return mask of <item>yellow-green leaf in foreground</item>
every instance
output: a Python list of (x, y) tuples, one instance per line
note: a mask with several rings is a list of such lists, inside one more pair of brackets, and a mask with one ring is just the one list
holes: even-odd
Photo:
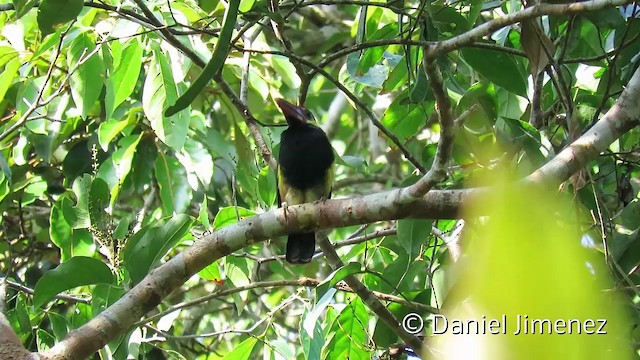
[(582, 246), (581, 241), (586, 234), (580, 231), (579, 213), (566, 198), (554, 191), (531, 187), (517, 188), (501, 184), (494, 187), (501, 190), (492, 192), (466, 209), (468, 221), (464, 243), (467, 247), (454, 272), (458, 277), (443, 306), (443, 314), (433, 328), (435, 334), (446, 332), (433, 338), (428, 351), (437, 359), (579, 359), (630, 359), (632, 352), (629, 336), (632, 327), (626, 317), (624, 300), (613, 289), (608, 270), (593, 249)]

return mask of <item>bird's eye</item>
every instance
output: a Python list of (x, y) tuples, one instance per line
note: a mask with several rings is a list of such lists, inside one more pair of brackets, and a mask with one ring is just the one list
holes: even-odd
[(310, 111), (305, 109), (305, 113), (304, 114), (307, 120), (315, 120), (313, 115)]

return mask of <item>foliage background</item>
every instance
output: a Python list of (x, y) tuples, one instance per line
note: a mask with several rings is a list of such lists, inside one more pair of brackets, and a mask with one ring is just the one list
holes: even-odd
[[(0, 17), (0, 114), (0, 206), (1, 214), (0, 270), (10, 278), (7, 316), (23, 344), (32, 351), (45, 350), (109, 306), (165, 258), (172, 257), (206, 233), (275, 207), (275, 177), (258, 138), (276, 155), (283, 119), (272, 100), (277, 97), (303, 101), (327, 132), (339, 157), (333, 197), (355, 196), (413, 183), (433, 160), (439, 132), (434, 98), (422, 67), (422, 45), (458, 36), (496, 17), (521, 11), (524, 5), (514, 1), (406, 2), (316, 1), (293, 2), (241, 1), (230, 50), (220, 74), (185, 109), (168, 118), (163, 113), (192, 83), (217, 42), (226, 3), (203, 1), (94, 2), (42, 0), (4, 3)], [(533, 33), (521, 24), (504, 26), (487, 38), (437, 57), (454, 109), (457, 132), (447, 180), (440, 187), (454, 190), (502, 165), (521, 177), (533, 171), (578, 137), (611, 106), (639, 65), (640, 35), (638, 4), (571, 16), (545, 16)], [(212, 264), (171, 295), (138, 326), (100, 352), (116, 357), (231, 358), (367, 358), (384, 355), (399, 340), (352, 292), (315, 287), (331, 275), (321, 257), (306, 267), (292, 267), (283, 262), (283, 238), (248, 246)], [(399, 319), (412, 310), (428, 316), (427, 306), (440, 308), (450, 288), (444, 266), (450, 256), (442, 241), (456, 228), (457, 219), (408, 219), (335, 229), (329, 233), (345, 263), (359, 263), (360, 279), (370, 290), (393, 296), (388, 307)], [(593, 221), (582, 224), (593, 248), (607, 263), (632, 304), (638, 300), (636, 266), (640, 264), (638, 190), (638, 129), (627, 133), (571, 180), (564, 189)], [(534, 78), (540, 78), (539, 108), (532, 106)], [(531, 54), (553, 53), (550, 66)], [(545, 65), (551, 77), (537, 74)]]

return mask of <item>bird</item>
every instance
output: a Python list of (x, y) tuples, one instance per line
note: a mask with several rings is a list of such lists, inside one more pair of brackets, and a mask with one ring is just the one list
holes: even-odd
[[(324, 131), (318, 126), (312, 113), (302, 106), (294, 105), (283, 99), (274, 99), (285, 117), (288, 127), (281, 134), (278, 160), (277, 181), (277, 190), (278, 205), (284, 207), (286, 217), (287, 206), (329, 199), (331, 195), (334, 175), (334, 153), (330, 142)], [(299, 232), (288, 235), (285, 259), (292, 264), (305, 264), (310, 262), (315, 252), (315, 232)]]

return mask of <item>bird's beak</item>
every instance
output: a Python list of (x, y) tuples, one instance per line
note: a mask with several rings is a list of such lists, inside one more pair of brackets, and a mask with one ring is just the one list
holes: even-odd
[(292, 122), (296, 122), (300, 124), (305, 124), (307, 120), (305, 115), (304, 110), (301, 106), (296, 106), (281, 98), (276, 98), (275, 100), (277, 104), (280, 108), (286, 119), (288, 124), (291, 126)]

